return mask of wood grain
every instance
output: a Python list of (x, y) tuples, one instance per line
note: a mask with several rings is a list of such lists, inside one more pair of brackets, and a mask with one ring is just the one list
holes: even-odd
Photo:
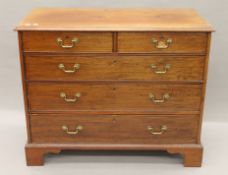
[(202, 164), (203, 148), (202, 146), (188, 147), (183, 147), (185, 146), (181, 147), (181, 146), (179, 147), (173, 147), (168, 149), (167, 151), (172, 154), (181, 154), (183, 156), (184, 160), (184, 162), (183, 162), (185, 167), (201, 167)]
[(180, 154), (183, 156), (184, 162), (184, 166), (189, 167), (197, 167), (201, 166), (202, 162), (202, 157), (203, 149), (201, 144), (141, 144), (143, 143), (137, 144), (82, 144), (76, 143), (66, 144), (61, 144), (49, 143), (39, 144), (35, 143), (31, 143), (26, 145), (27, 166), (28, 165), (43, 165), (44, 161), (43, 156), (48, 153), (60, 153), (62, 149), (63, 150), (94, 150), (98, 151), (111, 150), (117, 150), (122, 151), (127, 150), (136, 151), (140, 150), (149, 151), (163, 150), (168, 152), (172, 154)]
[[(44, 155), (50, 153), (59, 153), (64, 150), (164, 150), (172, 154), (181, 154), (184, 159), (184, 166), (201, 166), (202, 160), (202, 147), (200, 139), (207, 78), (209, 52), (212, 27), (193, 10), (189, 9), (68, 9), (43, 8), (33, 10), (17, 27), (19, 35), (20, 58), (26, 116), (28, 139), (26, 146), (26, 155), (27, 165), (44, 165)], [(74, 131), (76, 125), (83, 125), (83, 130), (74, 137), (66, 134), (61, 128), (63, 124), (68, 126), (70, 130)], [(172, 43), (165, 49), (157, 49), (151, 38), (161, 41), (172, 39)], [(66, 45), (72, 45), (71, 40), (76, 36), (80, 41), (71, 49), (62, 48), (55, 40), (60, 37)], [(161, 135), (153, 135), (147, 130), (148, 124), (159, 131), (161, 125), (167, 125), (168, 130)], [(74, 64), (80, 64), (80, 69), (72, 74), (67, 74), (58, 68), (59, 63), (64, 64), (66, 69), (71, 69)], [(80, 92), (81, 96), (76, 103), (68, 103), (60, 96), (60, 92), (65, 92), (68, 98), (75, 98), (75, 93)], [(155, 64), (158, 70), (163, 70), (164, 64), (170, 64), (171, 68), (164, 74), (157, 74), (150, 68), (149, 64)], [(166, 92), (171, 96), (163, 103), (155, 104), (149, 97), (149, 93), (153, 93), (156, 99), (161, 99)]]
[[(206, 52), (207, 40), (207, 34), (205, 33), (189, 33), (181, 32), (183, 33), (169, 32), (121, 32), (119, 33), (118, 34), (118, 52), (123, 53), (130, 53), (134, 52), (139, 53), (189, 53), (204, 53)], [(164, 49), (160, 49), (156, 48), (154, 43), (151, 42), (153, 38), (158, 40), (159, 41), (165, 41), (168, 39), (172, 39), (172, 42), (168, 48)]]
[(27, 142), (29, 143), (31, 142), (30, 127), (29, 119), (28, 106), (28, 100), (27, 91), (26, 76), (26, 72), (25, 67), (26, 67), (25, 63), (25, 59), (22, 51), (23, 49), (23, 44), (22, 40), (23, 34), (22, 32), (18, 32), (18, 37), (19, 53), (20, 54), (19, 57), (20, 61), (21, 75), (22, 82), (23, 96), (24, 106), (26, 121), (27, 137)]
[(202, 124), (203, 118), (204, 108), (206, 96), (206, 91), (208, 71), (209, 59), (210, 55), (211, 39), (211, 33), (208, 33), (207, 48), (207, 54), (205, 59), (204, 74), (204, 81), (202, 89), (201, 103), (200, 118), (199, 134), (198, 135), (198, 143), (200, 143), (201, 139), (201, 134)]
[[(114, 143), (117, 144), (138, 144), (142, 143), (147, 144), (156, 144), (195, 143), (197, 134), (197, 125), (199, 120), (199, 116), (156, 116), (144, 115), (146, 116), (138, 115), (117, 115), (113, 116), (109, 115), (92, 116), (94, 115), (81, 116), (70, 114), (72, 115), (32, 115), (30, 120), (31, 124), (31, 130), (33, 138), (33, 143), (85, 143), (102, 144), (100, 143), (110, 144)], [(147, 127), (150, 126), (154, 127), (156, 131), (159, 131), (162, 125), (166, 125), (168, 129), (166, 132), (161, 135), (153, 135), (148, 131)], [(80, 125), (84, 128), (76, 135), (69, 135), (62, 130), (63, 125), (68, 126), (70, 131), (75, 131), (76, 126)]]
[[(76, 111), (85, 110), (97, 111), (104, 110), (102, 111), (110, 110), (108, 111), (117, 110), (129, 110), (154, 111), (167, 112), (168, 115), (176, 111), (198, 111), (200, 108), (201, 85), (171, 85), (167, 84), (159, 85), (161, 84), (139, 83), (72, 83), (68, 84), (60, 83), (29, 83), (28, 86), (28, 93), (30, 110), (55, 110), (59, 111), (64, 110)], [(65, 102), (63, 98), (60, 98), (60, 92), (64, 92), (67, 94), (67, 98), (75, 98), (74, 94), (80, 91), (81, 96), (76, 103), (69, 103)], [(162, 96), (166, 93), (170, 93), (170, 99), (169, 99), (163, 103), (157, 104), (152, 102), (149, 97), (149, 93), (153, 93), (157, 99), (162, 99)]]
[(44, 164), (44, 155), (48, 153), (53, 153), (57, 154), (60, 153), (61, 149), (57, 148), (48, 148), (50, 149), (44, 148), (37, 148), (29, 147), (27, 144), (25, 148), (26, 157), (26, 161), (28, 166), (40, 166)]
[[(54, 32), (38, 32), (30, 31), (24, 33), (23, 37), (24, 51), (37, 52), (35, 51), (50, 52), (62, 52), (66, 53), (79, 52), (105, 52), (112, 52), (112, 48), (113, 48), (112, 44), (113, 42), (112, 37), (112, 33), (108, 32)], [(71, 39), (75, 38), (79, 38), (79, 42), (72, 48), (63, 48), (58, 45), (56, 41), (57, 38), (61, 38), (63, 41), (65, 46), (66, 45), (72, 45)]]
[[(202, 81), (203, 77), (204, 57), (200, 56), (27, 56), (26, 59), (27, 80), (32, 81), (100, 81), (102, 80), (107, 81), (109, 80), (116, 81), (130, 80), (147, 81)], [(66, 73), (62, 70), (58, 68), (58, 64), (64, 64), (66, 69), (73, 70), (74, 64), (80, 64), (80, 69), (72, 73)], [(157, 74), (154, 72), (158, 71), (165, 70), (164, 66), (167, 64), (171, 65), (171, 68), (164, 74)], [(152, 69), (150, 66), (152, 63), (158, 67), (156, 69)]]
[(16, 28), (16, 30), (30, 31), (28, 30), (39, 31), (41, 30), (46, 31), (182, 31), (214, 31), (210, 24), (199, 15), (195, 10), (191, 9), (169, 9), (137, 8), (107, 9), (87, 9), (65, 8), (37, 8), (32, 11), (26, 18), (22, 20)]

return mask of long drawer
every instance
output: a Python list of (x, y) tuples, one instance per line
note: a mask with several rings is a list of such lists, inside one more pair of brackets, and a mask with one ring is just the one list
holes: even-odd
[(112, 52), (113, 44), (112, 46), (113, 41), (111, 32), (26, 32), (24, 33), (23, 34), (23, 41), (24, 51), (37, 52), (62, 52), (66, 53), (79, 52)]
[(207, 42), (207, 33), (193, 32), (185, 33), (187, 32), (122, 32), (118, 33), (118, 52), (125, 53), (160, 53), (204, 53), (206, 52)]
[(117, 115), (81, 116), (70, 114), (66, 115), (52, 114), (34, 114), (30, 116), (31, 134), (33, 143), (89, 143), (94, 144), (98, 143), (111, 144), (167, 144), (196, 143), (197, 134), (198, 128), (199, 116), (195, 115), (185, 116), (168, 116), (134, 115)]
[(174, 113), (178, 111), (199, 111), (202, 87), (201, 85), (161, 84), (140, 82), (138, 83), (110, 83), (108, 82), (92, 83), (86, 82), (88, 83), (28, 83), (28, 92), (29, 106), (30, 110), (52, 110), (59, 111), (63, 110), (72, 111), (116, 111), (114, 110), (123, 111), (159, 112), (162, 113)]
[(27, 80), (64, 81), (93, 80), (153, 80), (158, 81), (162, 80), (167, 81), (199, 81), (203, 79), (204, 57), (198, 56), (26, 56), (26, 71)]

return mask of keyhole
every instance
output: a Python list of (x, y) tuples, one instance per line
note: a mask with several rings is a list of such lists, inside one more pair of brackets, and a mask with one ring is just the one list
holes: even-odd
[(115, 118), (112, 119), (113, 124), (115, 124), (117, 122)]

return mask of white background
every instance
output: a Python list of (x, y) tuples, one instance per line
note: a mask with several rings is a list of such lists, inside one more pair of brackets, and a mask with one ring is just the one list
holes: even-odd
[[(227, 141), (228, 121), (228, 107), (227, 103), (228, 97), (228, 12), (228, 2), (224, 0), (149, 0), (16, 0), (0, 0), (0, 93), (0, 113), (1, 117), (0, 124), (0, 175), (2, 170), (6, 174), (15, 174), (15, 170), (19, 174), (48, 174), (49, 170), (54, 171), (55, 174), (61, 174), (68, 169), (83, 174), (109, 174), (107, 167), (120, 174), (137, 174), (142, 173), (142, 168), (146, 173), (157, 173), (159, 171), (164, 174), (170, 174), (173, 172), (176, 174), (188, 174), (197, 173), (201, 174), (217, 172), (218, 173), (226, 168), (225, 160), (225, 151), (227, 147), (226, 139)], [(93, 155), (77, 156), (64, 155), (60, 158), (54, 156), (44, 168), (29, 168), (25, 166), (23, 150), (23, 147), (26, 140), (24, 115), (19, 61), (17, 39), (17, 33), (12, 30), (16, 25), (31, 9), (38, 7), (99, 7), (116, 8), (133, 7), (172, 8), (182, 7), (195, 9), (212, 24), (216, 31), (212, 36), (212, 43), (210, 60), (209, 65), (209, 73), (205, 109), (204, 115), (203, 142), (205, 146), (204, 166), (200, 169), (183, 169), (179, 163), (180, 159), (174, 160), (166, 156), (140, 156), (136, 155), (132, 156), (128, 155), (124, 156)]]

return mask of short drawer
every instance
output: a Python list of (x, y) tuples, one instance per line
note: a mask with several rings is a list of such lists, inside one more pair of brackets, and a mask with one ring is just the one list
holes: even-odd
[(204, 53), (206, 52), (207, 40), (207, 33), (196, 33), (174, 32), (176, 33), (170, 32), (122, 32), (118, 33), (118, 52), (127, 53), (138, 53), (174, 53)]
[(24, 51), (39, 52), (112, 52), (112, 33), (106, 32), (24, 32), (23, 35), (23, 47)]
[(201, 93), (202, 87), (201, 85), (177, 85), (142, 83), (112, 83), (100, 82), (96, 83), (90, 82), (84, 83), (28, 83), (28, 97), (30, 110), (53, 111), (59, 111), (63, 110), (72, 111), (107, 111), (105, 112), (115, 111), (130, 112), (128, 111), (142, 112), (173, 113), (184, 111), (193, 112), (198, 112), (200, 108)]
[(169, 81), (202, 81), (203, 77), (204, 63), (204, 57), (198, 56), (26, 56), (26, 71), (27, 80), (63, 81), (98, 80), (128, 80)]
[(198, 130), (199, 116), (192, 115), (188, 116), (168, 116), (163, 115), (159, 116), (145, 115), (100, 115), (90, 116), (86, 115), (81, 116), (70, 114), (58, 115), (60, 114), (34, 114), (30, 116), (30, 122), (32, 141), (34, 143), (79, 143), (86, 144), (84, 143), (93, 144), (167, 144), (196, 143)]

